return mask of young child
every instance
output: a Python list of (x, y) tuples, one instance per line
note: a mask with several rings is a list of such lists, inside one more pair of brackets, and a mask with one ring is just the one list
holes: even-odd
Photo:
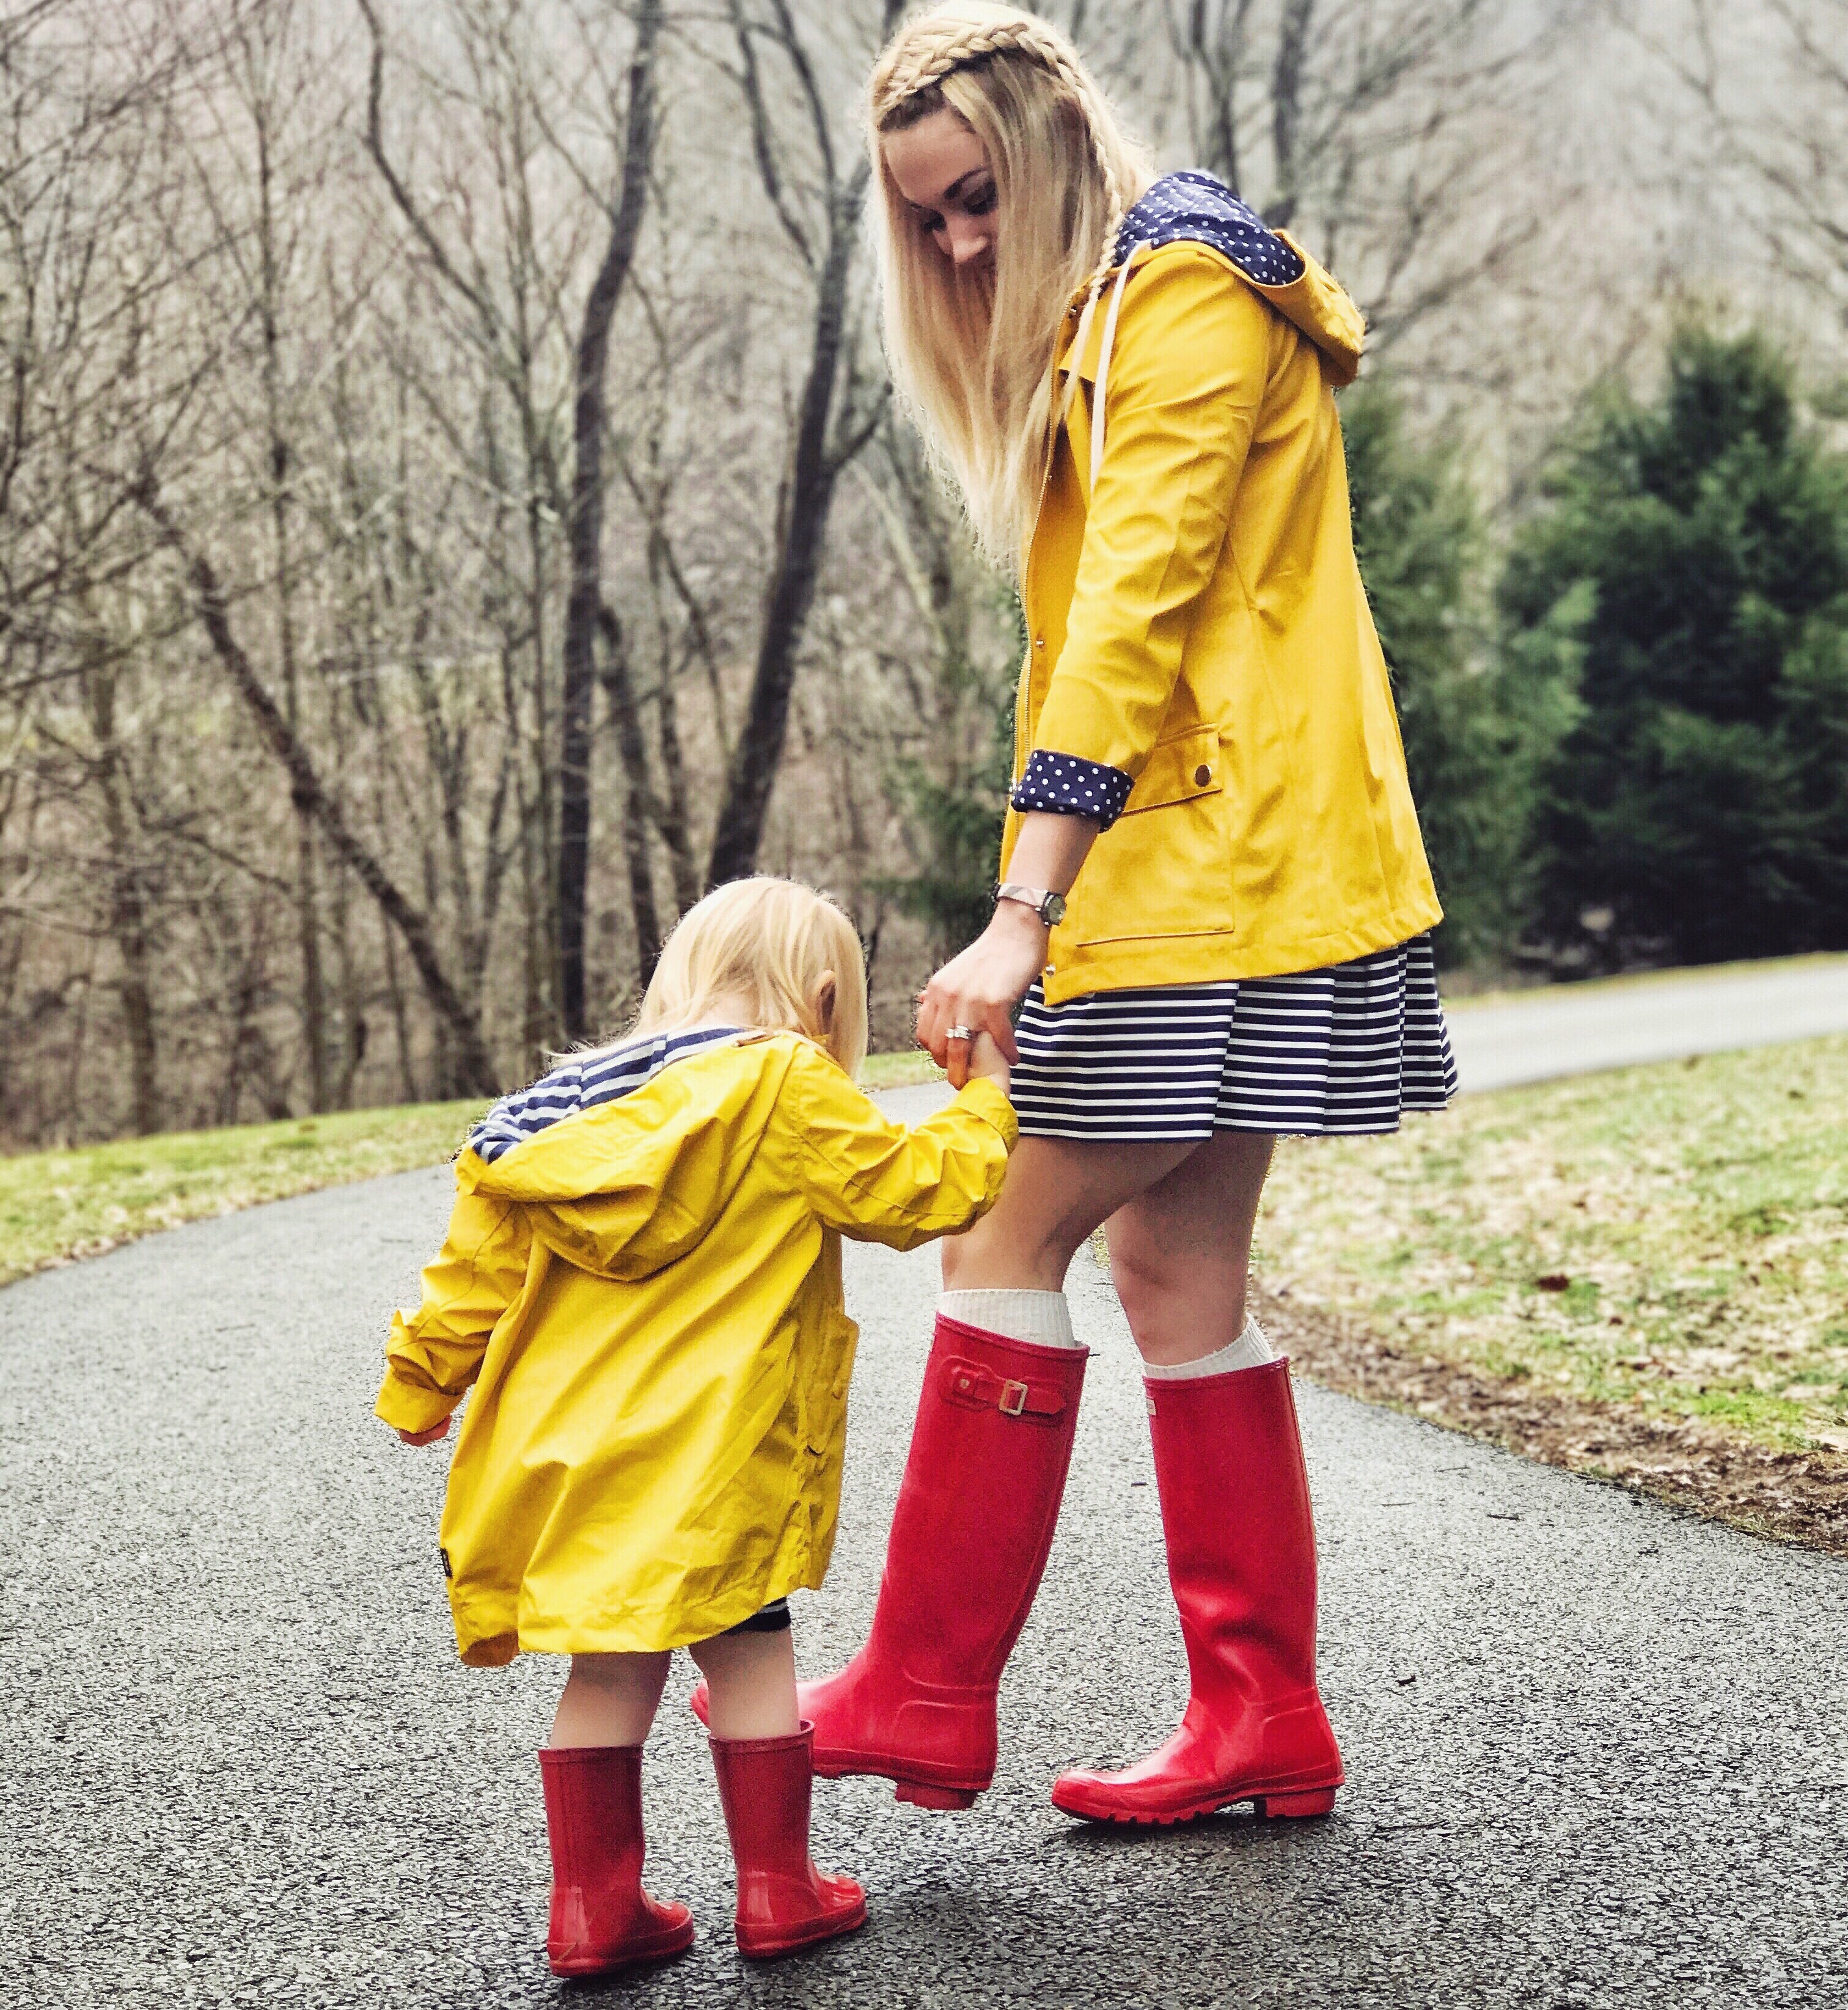
[(910, 1131), (883, 1116), (851, 1079), (867, 1047), (866, 982), (859, 941), (844, 913), (804, 886), (762, 876), (723, 886), (685, 915), (666, 946), (628, 1040), (571, 1058), (482, 1120), (458, 1159), (454, 1213), (415, 1312), (394, 1317), (377, 1414), (411, 1445), (439, 1440), (469, 1389), (441, 1525), (441, 1553), (461, 1657), (472, 1666), (502, 1666), (523, 1649), (572, 1657), (542, 1770), (554, 1875), (547, 1951), (556, 1974), (584, 1976), (673, 1957), (691, 1943), (691, 1914), (643, 1891), (640, 1758), (676, 1647), (688, 1646), (709, 1684), (711, 1747), (737, 1872), (737, 1943), (747, 1955), (777, 1955), (855, 1929), (867, 1916), (859, 1884), (816, 1872), (808, 1854), (812, 1734), (798, 1721), (787, 1594), (821, 1585), (836, 1532), (849, 1376), (858, 1333), (842, 1305), (841, 1234), (904, 1247), (965, 1228), (997, 1199), (1015, 1131), (1004, 1064), (991, 1042), (976, 1043), (969, 1083), (950, 1106)]

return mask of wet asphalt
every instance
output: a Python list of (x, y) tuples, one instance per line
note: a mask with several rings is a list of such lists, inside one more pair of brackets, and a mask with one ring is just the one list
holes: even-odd
[[(1046, 1799), (1061, 1763), (1132, 1754), (1166, 1733), (1185, 1696), (1184, 1665), (1164, 1582), (1143, 1405), (1121, 1317), (1101, 1276), (1075, 1266), (1075, 1316), (1096, 1350), (1066, 1509), (1044, 1589), (1003, 1689), (1000, 1774), (973, 1812), (945, 1816), (901, 1806), (870, 1780), (818, 1788), (817, 1856), (870, 1887), (872, 1923), (858, 1938), (772, 1968), (747, 1969), (730, 1945), (728, 1862), (709, 1765), (677, 1664), (647, 1766), (651, 1883), (695, 1907), (700, 1940), (676, 1967), (607, 1987), (555, 1985), (542, 1959), (547, 1875), (536, 1762), (560, 1671), (542, 1657), (480, 1673), (456, 1661), (434, 1544), (445, 1452), (405, 1450), (369, 1416), (386, 1309), (407, 1295), (446, 1216), (447, 1174), (435, 1170), (332, 1191), (178, 1231), (0, 1291), (0, 1688), (6, 1760), (0, 1855), (0, 2005), (745, 2005), (1725, 2006), (1839, 2005), (1848, 1977), (1848, 1566), (1721, 1529), (1312, 1388), (1301, 1393), (1324, 1557), (1323, 1682), (1351, 1777), (1331, 1820), (1263, 1826), (1238, 1813), (1179, 1831), (1117, 1834), (1071, 1824)], [(797, 1600), (800, 1664), (823, 1671), (850, 1653), (866, 1626), (929, 1334), (933, 1257), (851, 1252), (849, 1300), (863, 1323), (840, 1547), (826, 1591)]]

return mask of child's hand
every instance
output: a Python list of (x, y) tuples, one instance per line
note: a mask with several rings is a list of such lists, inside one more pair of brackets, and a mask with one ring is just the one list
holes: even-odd
[(403, 1443), (409, 1446), (421, 1447), (441, 1440), (448, 1435), (451, 1419), (446, 1416), (437, 1424), (418, 1433), (400, 1429), (396, 1433)]
[(991, 1081), (1005, 1093), (1009, 1088), (1011, 1072), (1008, 1061), (993, 1038), (984, 1030), (976, 1032), (968, 1060), (968, 1073), (970, 1078), (979, 1077)]

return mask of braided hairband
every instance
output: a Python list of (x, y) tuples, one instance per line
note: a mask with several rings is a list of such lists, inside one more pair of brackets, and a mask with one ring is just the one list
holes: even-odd
[(870, 81), (871, 112), (876, 132), (896, 110), (920, 92), (940, 83), (953, 73), (998, 54), (1018, 56), (1040, 66), (1063, 82), (1079, 104), (1107, 196), (1107, 215), (1100, 258), (1087, 284), (1087, 314), (1108, 271), (1125, 208), (1121, 188), (1105, 150), (1094, 108), (1094, 87), (1064, 37), (1030, 16), (1001, 14), (990, 20), (972, 20), (926, 15), (904, 31), (876, 69)]

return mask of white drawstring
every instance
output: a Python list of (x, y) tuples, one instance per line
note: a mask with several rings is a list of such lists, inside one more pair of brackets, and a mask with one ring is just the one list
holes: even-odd
[(1069, 354), (1071, 358), (1066, 389), (1061, 406), (1058, 424), (1065, 426), (1075, 400), (1084, 352), (1099, 295), (1097, 290), (1089, 292)]
[[(1094, 494), (1101, 466), (1105, 426), (1105, 399), (1109, 367), (1122, 295), (1135, 254), (1133, 250), (1119, 269), (1106, 317), (1094, 388), (1091, 419), (1090, 488)], [(1059, 414), (1059, 426), (1067, 426), (1077, 392), (1083, 359), (1100, 293), (1095, 290), (1089, 293), (1070, 350), (1071, 360)]]
[(1104, 442), (1107, 375), (1122, 295), (1134, 256), (1132, 250), (1120, 268), (1104, 325), (1093, 400), (1089, 488), (1093, 498), (1100, 472)]

